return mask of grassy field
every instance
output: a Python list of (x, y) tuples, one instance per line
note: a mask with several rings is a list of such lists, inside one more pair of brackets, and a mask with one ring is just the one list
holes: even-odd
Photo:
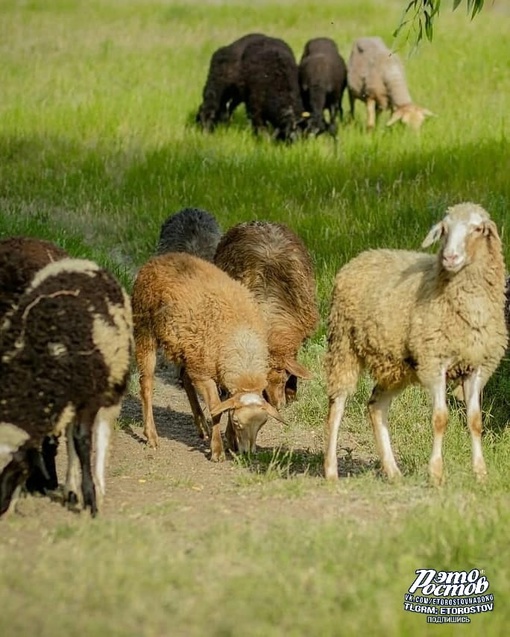
[[(343, 263), (363, 249), (382, 246), (418, 249), (429, 228), (450, 204), (471, 199), (487, 208), (500, 227), (509, 264), (508, 219), (510, 151), (510, 10), (497, 0), (470, 23), (462, 9), (450, 14), (447, 1), (436, 25), (434, 43), (425, 43), (411, 55), (401, 49), (413, 100), (436, 113), (417, 135), (399, 126), (384, 128), (385, 113), (373, 135), (364, 132), (365, 108), (358, 102), (355, 121), (340, 127), (337, 144), (328, 136), (284, 146), (253, 137), (242, 107), (229, 127), (207, 136), (192, 127), (212, 51), (245, 33), (259, 31), (286, 39), (299, 57), (308, 38), (332, 36), (346, 59), (354, 37), (380, 34), (389, 44), (405, 0), (267, 0), (239, 1), (71, 0), (1, 0), (0, 11), (0, 236), (27, 234), (51, 239), (74, 255), (90, 257), (114, 271), (129, 290), (135, 270), (153, 253), (162, 220), (185, 205), (210, 209), (224, 229), (244, 219), (284, 221), (302, 237), (310, 249), (316, 268), (322, 319), (326, 317), (334, 274)], [(426, 467), (432, 441), (428, 398), (418, 389), (409, 390), (396, 402), (391, 417), (394, 446), (405, 477), (401, 485), (388, 485), (381, 479), (364, 408), (371, 384), (366, 379), (349, 405), (341, 435), (342, 481), (331, 487), (321, 477), (321, 437), (326, 408), (322, 368), (324, 323), (302, 356), (316, 373), (298, 403), (286, 410), (288, 447), (261, 454), (246, 471), (246, 462), (233, 463), (228, 490), (204, 502), (201, 523), (178, 505), (191, 488), (161, 478), (159, 498), (126, 515), (112, 510), (95, 521), (68, 513), (40, 527), (35, 506), (30, 517), (17, 516), (0, 523), (0, 634), (6, 637), (42, 636), (299, 635), (507, 635), (510, 618), (507, 526), (510, 522), (508, 470), (510, 399), (509, 365), (505, 360), (486, 390), (484, 448), (491, 481), (485, 486), (475, 485), (470, 472), (470, 446), (462, 406), (454, 404), (445, 444), (448, 484), (440, 491), (427, 487)], [(419, 568), (455, 570), (484, 569), (495, 598), (495, 611), (471, 617), (471, 624), (431, 625), (420, 615), (403, 611), (403, 597)], [(318, 443), (311, 453), (291, 452), (293, 439), (316, 433)], [(238, 512), (234, 519), (223, 513), (222, 505)]]

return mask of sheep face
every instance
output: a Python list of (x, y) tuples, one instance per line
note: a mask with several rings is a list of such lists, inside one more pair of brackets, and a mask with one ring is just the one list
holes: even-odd
[(432, 228), (421, 246), (426, 248), (436, 241), (441, 240), (442, 244), (439, 254), (441, 264), (445, 271), (455, 274), (473, 261), (474, 256), (480, 245), (480, 238), (491, 238), (500, 241), (496, 225), (482, 208), (474, 204), (459, 204), (448, 209), (448, 212), (444, 219)]
[(266, 421), (269, 415), (283, 423), (276, 409), (259, 394), (254, 392), (238, 392), (210, 411), (213, 418), (223, 412), (228, 410), (228, 425), (226, 431), (226, 435), (229, 446), (232, 451), (244, 453), (254, 453), (256, 449), (256, 439), (259, 431)]
[(268, 374), (267, 381), (267, 386), (264, 393), (269, 403), (274, 406), (277, 410), (285, 406), (287, 402), (291, 402), (295, 397), (297, 386), (297, 378), (309, 380), (312, 378), (312, 374), (294, 358), (287, 358), (284, 363), (284, 368), (272, 367)]
[(426, 117), (435, 115), (431, 111), (427, 109), (414, 104), (406, 104), (397, 108), (396, 108), (386, 125), (391, 126), (397, 122), (400, 121), (411, 128), (412, 130), (417, 131), (420, 129)]
[(229, 433), (228, 440), (229, 445), (232, 450), (242, 453), (256, 453), (256, 441), (258, 433), (267, 420), (268, 414), (260, 403), (237, 408), (229, 411), (229, 422), (228, 429)]

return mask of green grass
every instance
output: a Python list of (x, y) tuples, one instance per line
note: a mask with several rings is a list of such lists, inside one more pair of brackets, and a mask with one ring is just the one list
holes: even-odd
[[(489, 6), (471, 23), (461, 11), (440, 14), (432, 44), (425, 43), (411, 56), (402, 51), (414, 101), (436, 112), (418, 136), (400, 127), (384, 128), (385, 114), (373, 135), (364, 133), (365, 108), (358, 102), (354, 123), (340, 127), (337, 145), (325, 137), (288, 147), (253, 138), (242, 108), (229, 127), (205, 136), (190, 125), (199, 103), (210, 55), (218, 47), (250, 31), (261, 31), (287, 39), (298, 57), (309, 37), (333, 36), (346, 60), (354, 37), (379, 34), (389, 43), (405, 4), (403, 0), (209, 2), (201, 0), (16, 1), (2, 1), (0, 27), (0, 236), (27, 234), (53, 240), (74, 255), (92, 258), (112, 270), (129, 290), (136, 270), (153, 252), (163, 219), (185, 206), (202, 206), (215, 214), (224, 229), (246, 219), (284, 221), (306, 241), (316, 267), (322, 319), (326, 317), (334, 274), (343, 263), (363, 249), (382, 246), (416, 249), (446, 206), (467, 199), (486, 206), (501, 230), (508, 264), (510, 61), (509, 14), (501, 2)], [(109, 635), (406, 635), (506, 634), (510, 617), (505, 598), (508, 587), (508, 478), (510, 391), (508, 361), (501, 366), (485, 392), (485, 452), (491, 480), (485, 487), (474, 485), (470, 470), (470, 447), (461, 405), (454, 405), (444, 448), (449, 484), (440, 492), (427, 487), (426, 468), (432, 441), (429, 400), (420, 389), (410, 390), (397, 400), (390, 416), (395, 452), (405, 478), (401, 485), (388, 485), (381, 477), (365, 409), (371, 381), (364, 378), (342, 424), (339, 453), (342, 481), (333, 487), (321, 479), (322, 431), (326, 407), (322, 370), (324, 324), (303, 354), (303, 361), (316, 371), (316, 379), (302, 385), (301, 400), (286, 411), (285, 446), (236, 463), (234, 499), (249, 500), (255, 517), (242, 513), (234, 520), (208, 509), (207, 528), (187, 527), (187, 517), (172, 499), (173, 490), (190, 488), (189, 475), (168, 484), (162, 503), (147, 505), (138, 517), (117, 515), (92, 521), (73, 517), (41, 530), (35, 520), (16, 517), (4, 522), (9, 540), (0, 539), (0, 635)], [(473, 617), (471, 626), (427, 626), (424, 617), (402, 611), (403, 597), (418, 567), (456, 569), (485, 568), (496, 598), (495, 612)], [(315, 441), (308, 449), (295, 443), (305, 434)], [(18, 530), (27, 543), (12, 540)]]

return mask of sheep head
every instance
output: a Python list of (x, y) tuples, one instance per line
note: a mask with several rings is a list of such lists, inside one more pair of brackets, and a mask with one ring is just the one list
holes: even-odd
[(269, 415), (278, 420), (284, 422), (275, 408), (266, 401), (261, 395), (254, 392), (238, 392), (212, 409), (211, 414), (212, 418), (228, 410), (228, 419), (227, 435), (231, 448), (242, 453), (256, 452), (256, 440), (259, 430), (265, 423)]
[(419, 130), (426, 117), (430, 116), (434, 116), (434, 113), (427, 109), (411, 103), (412, 104), (406, 104), (395, 109), (395, 110), (388, 121), (386, 125), (391, 126), (397, 122), (401, 121), (415, 131)]
[(441, 265), (446, 272), (456, 273), (472, 262), (476, 253), (480, 248), (480, 239), (484, 239), (484, 244), (488, 241), (494, 241), (501, 243), (496, 225), (490, 218), (488, 214), (481, 206), (471, 203), (461, 203), (449, 208), (443, 220), (433, 226), (422, 244), (423, 249), (428, 247), (438, 240), (442, 241), (439, 257)]

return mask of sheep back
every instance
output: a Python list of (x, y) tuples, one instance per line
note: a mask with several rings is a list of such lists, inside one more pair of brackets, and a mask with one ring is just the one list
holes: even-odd
[(253, 33), (244, 36), (226, 46), (221, 47), (215, 51), (211, 57), (207, 78), (203, 90), (203, 100), (196, 117), (196, 121), (206, 129), (211, 130), (217, 123), (228, 120), (233, 111), (243, 100), (243, 88), (241, 70), (241, 57), (246, 47), (249, 43), (265, 37), (263, 34)]
[(140, 270), (133, 286), (132, 300), (134, 316), (134, 329), (136, 348), (143, 347), (144, 341), (154, 339), (170, 360), (184, 366), (192, 381), (210, 378), (232, 394), (241, 391), (255, 391), (261, 393), (265, 386), (268, 366), (267, 336), (264, 320), (253, 296), (247, 289), (213, 264), (192, 255), (176, 252), (153, 257)]
[(285, 361), (296, 357), (298, 350), (305, 338), (310, 337), (317, 327), (319, 318), (317, 306), (314, 272), (310, 254), (301, 239), (284, 224), (253, 221), (238, 224), (226, 232), (219, 243), (214, 262), (232, 277), (240, 281), (250, 290), (261, 307), (268, 326), (268, 334), (271, 365), (280, 368), (285, 368)]
[(242, 72), (247, 112), (255, 131), (269, 124), (274, 130), (275, 139), (290, 141), (296, 134), (303, 120), (303, 106), (299, 88), (298, 69), (293, 53), (288, 45), (282, 41), (267, 38), (249, 44), (244, 51), (242, 58)]
[(412, 102), (406, 83), (404, 68), (399, 56), (391, 51), (379, 37), (364, 37), (356, 40), (353, 45), (348, 64), (348, 84), (349, 90), (354, 97), (364, 101), (368, 98), (374, 98), (380, 109), (393, 109)]
[(132, 320), (129, 299), (121, 287), (111, 275), (88, 260), (64, 259), (47, 266), (38, 272), (20, 299), (17, 307), (6, 316), (0, 334), (2, 341), (2, 364), (0, 370), (0, 422), (12, 424), (29, 432), (33, 447), (39, 446), (43, 436), (49, 433), (60, 433), (82, 408), (93, 411), (118, 403), (127, 386), (132, 345)]
[(202, 258), (209, 261), (213, 261), (215, 252), (221, 236), (221, 230), (214, 216), (205, 210), (194, 208), (186, 208), (167, 218), (161, 227), (157, 251), (158, 255), (167, 252), (185, 252)]
[(50, 263), (69, 256), (63, 249), (48, 241), (30, 237), (17, 236), (0, 239), (0, 318), (15, 304), (37, 271)]

